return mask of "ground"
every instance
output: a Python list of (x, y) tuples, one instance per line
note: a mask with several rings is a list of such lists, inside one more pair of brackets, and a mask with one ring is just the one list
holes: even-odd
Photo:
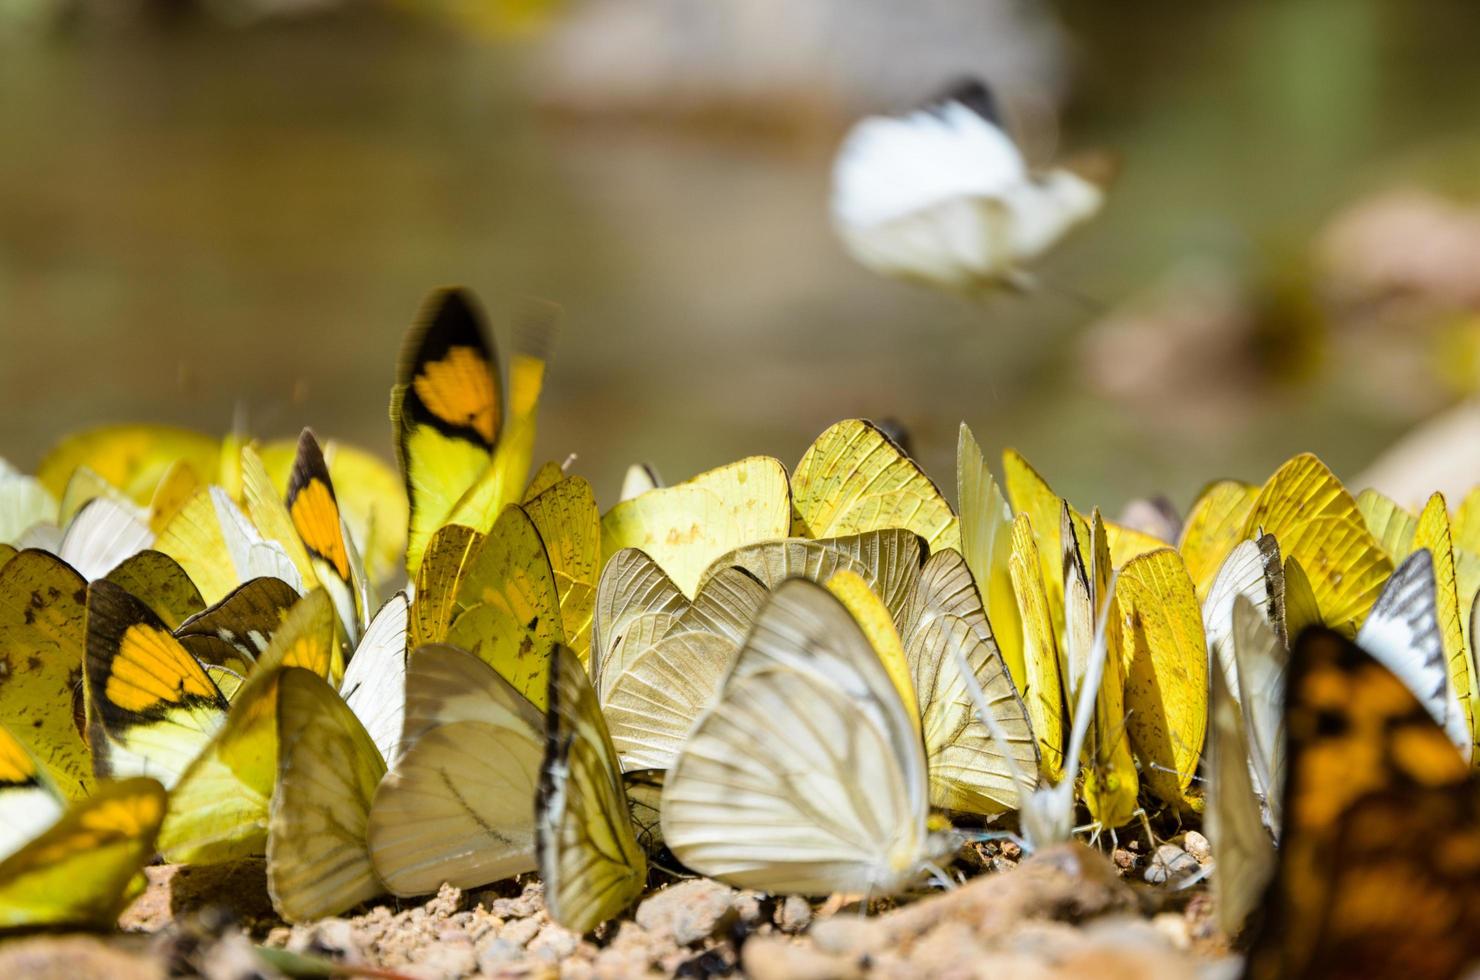
[[(842, 895), (818, 902), (736, 890), (706, 879), (673, 880), (647, 894), (630, 915), (584, 938), (548, 921), (535, 875), (469, 892), (447, 887), (429, 900), (377, 902), (350, 916), (289, 927), (273, 916), (260, 861), (217, 868), (150, 867), (148, 890), (123, 914), (120, 933), (105, 937), (63, 935), (12, 939), (0, 946), (0, 976), (144, 978), (195, 972), (217, 980), (276, 975), (323, 976), (325, 959), (349, 968), (334, 971), (345, 976), (610, 978), (651, 976), (788, 978), (909, 977), (1234, 976), (1238, 964), (1212, 923), (1210, 894), (1198, 874), (1207, 861), (1206, 841), (1192, 833), (1147, 859), (1134, 845), (1105, 854), (1077, 843), (1046, 850), (1022, 861), (1014, 844), (972, 844), (955, 867), (969, 874), (964, 884), (909, 900), (875, 903), (869, 916)], [(252, 951), (255, 943), (311, 958), (265, 962)]]

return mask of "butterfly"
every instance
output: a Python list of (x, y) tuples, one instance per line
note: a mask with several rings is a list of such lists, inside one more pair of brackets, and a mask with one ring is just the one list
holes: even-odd
[(1472, 771), (1429, 711), (1407, 685), (1357, 643), (1332, 630), (1316, 626), (1300, 634), (1291, 652), (1286, 691), (1285, 724), (1289, 757), (1284, 795), (1285, 811), (1278, 864), (1256, 924), (1248, 956), (1247, 975), (1253, 978), (1391, 976), (1451, 978), (1480, 955), (1480, 796)]
[(792, 500), (785, 467), (775, 458), (755, 456), (709, 471), (676, 485), (653, 489), (618, 503), (601, 518), (602, 558), (608, 559), (624, 548), (638, 548), (652, 557), (686, 596), (693, 596), (700, 577), (716, 557), (739, 546), (788, 536), (791, 526)]
[(435, 891), (444, 881), (465, 889), (535, 869), (535, 801), (545, 749), (545, 720), (539, 708), (480, 658), (454, 647), (434, 644), (417, 648), (409, 658), (405, 678), (405, 705), (398, 755), (369, 803), (366, 845), (375, 876), (393, 894), (408, 896)]
[(741, 887), (800, 894), (883, 894), (906, 889), (955, 846), (955, 836), (936, 829), (930, 817), (928, 764), (920, 734), (898, 689), (859, 622), (827, 588), (802, 578), (783, 582), (763, 605), (712, 709), (699, 720), (665, 780), (661, 798), (661, 824), (665, 842), (679, 860), (696, 871)]
[(140, 890), (140, 872), (154, 854), (156, 836), (165, 812), (165, 791), (154, 779), (138, 778), (100, 783), (90, 795), (68, 803), (45, 775), (45, 770), (5, 728), (0, 727), (0, 906), (0, 928), (76, 927), (111, 928), (124, 905)]
[(999, 285), (1023, 286), (1032, 282), (1024, 268), (1047, 252), (1070, 231), (1099, 212), (1105, 197), (1104, 187), (1066, 168), (1033, 173), (1004, 125), (992, 95), (982, 83), (969, 80), (922, 108), (902, 116), (873, 116), (858, 122), (846, 137), (833, 166), (831, 208), (832, 225), (850, 256), (877, 273), (967, 292)]
[(473, 297), (462, 289), (444, 289), (432, 295), (425, 304), (419, 323), (406, 333), (390, 407), (397, 453), (411, 507), (405, 569), (414, 579), (433, 531), (448, 523), (463, 524), (483, 532), (508, 503), (519, 500), (531, 464), (534, 423), (555, 316), (553, 309), (533, 308), (521, 319), (506, 399), (497, 353)]
[(923, 471), (879, 426), (865, 420), (850, 419), (834, 424), (817, 437), (792, 472), (790, 486), (796, 517), (791, 534), (802, 537), (828, 538), (893, 527), (908, 529), (920, 535), (931, 550), (960, 547), (957, 518), (940, 490)]

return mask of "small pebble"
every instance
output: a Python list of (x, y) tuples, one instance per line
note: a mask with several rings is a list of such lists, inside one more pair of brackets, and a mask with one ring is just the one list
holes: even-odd
[(1143, 875), (1146, 881), (1153, 884), (1176, 883), (1192, 876), (1200, 871), (1201, 865), (1186, 851), (1174, 844), (1166, 843), (1157, 848)]
[(777, 925), (782, 931), (790, 933), (797, 933), (806, 929), (812, 920), (812, 911), (810, 903), (804, 898), (796, 895), (787, 897), (777, 912)]
[(1189, 949), (1191, 945), (1191, 939), (1187, 922), (1183, 915), (1172, 912), (1167, 912), (1155, 916), (1152, 921), (1152, 926), (1170, 941), (1175, 948), (1183, 950)]
[(1206, 837), (1197, 831), (1188, 831), (1184, 837), (1183, 846), (1187, 853), (1200, 863), (1205, 863), (1212, 858), (1210, 843)]
[(1130, 870), (1134, 867), (1136, 860), (1135, 856), (1128, 850), (1122, 848), (1118, 848), (1113, 852), (1112, 859), (1116, 867), (1122, 870)]

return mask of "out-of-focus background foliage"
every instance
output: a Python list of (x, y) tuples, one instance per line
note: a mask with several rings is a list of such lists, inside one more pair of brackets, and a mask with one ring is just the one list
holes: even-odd
[[(816, 433), (841, 416), (893, 417), (909, 428), (916, 453), (943, 484), (951, 481), (957, 421), (969, 420), (984, 446), (1021, 448), (1065, 494), (1113, 508), (1130, 496), (1164, 492), (1181, 504), (1209, 477), (1261, 478), (1290, 452), (1312, 448), (1351, 478), (1406, 429), (1474, 392), (1480, 376), (1480, 8), (1469, 0), (1278, 0), (1208, 3), (999, 0), (409, 0), (388, 4), (308, 0), (0, 0), (0, 454), (26, 467), (63, 432), (107, 420), (168, 421), (224, 432), (239, 418), (260, 435), (292, 434), (302, 424), (390, 452), (386, 402), (401, 334), (429, 287), (460, 281), (477, 289), (500, 327), (524, 294), (557, 299), (566, 309), (541, 422), (541, 456), (576, 455), (608, 505), (628, 462), (648, 460), (671, 480), (754, 451), (794, 461)], [(967, 71), (993, 80), (1034, 158), (1108, 147), (1124, 161), (1106, 213), (1045, 264), (1043, 292), (976, 303), (878, 279), (848, 261), (830, 235), (826, 208), (831, 152), (857, 114), (906, 108)]]

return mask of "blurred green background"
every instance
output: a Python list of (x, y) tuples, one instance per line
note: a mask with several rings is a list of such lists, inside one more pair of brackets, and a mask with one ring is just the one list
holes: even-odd
[[(528, 4), (77, 3), (7, 0), (0, 29), (0, 454), (28, 468), (64, 432), (105, 421), (158, 420), (225, 432), (239, 416), (260, 435), (291, 434), (304, 425), (390, 453), (386, 403), (401, 335), (429, 287), (463, 282), (481, 294), (499, 330), (523, 295), (551, 298), (566, 308), (541, 416), (540, 457), (575, 455), (609, 507), (628, 463), (648, 460), (670, 481), (751, 452), (795, 461), (818, 431), (851, 414), (899, 420), (928, 470), (952, 490), (956, 425), (966, 419), (987, 451), (1015, 445), (1072, 499), (1116, 509), (1128, 497), (1164, 492), (1181, 505), (1214, 476), (1260, 479), (1288, 454), (1310, 448), (1350, 478), (1405, 429), (1472, 391), (1477, 222), (1468, 205), (1480, 189), (1480, 6), (1466, 0), (1282, 0), (1206, 3), (940, 0), (919, 4), (714, 0), (702, 18), (689, 2)], [(858, 113), (904, 109), (971, 68), (999, 83), (1034, 155), (1108, 147), (1123, 163), (1106, 212), (1047, 261), (1042, 292), (976, 302), (877, 279), (843, 255), (827, 225), (828, 174), (837, 141)]]

